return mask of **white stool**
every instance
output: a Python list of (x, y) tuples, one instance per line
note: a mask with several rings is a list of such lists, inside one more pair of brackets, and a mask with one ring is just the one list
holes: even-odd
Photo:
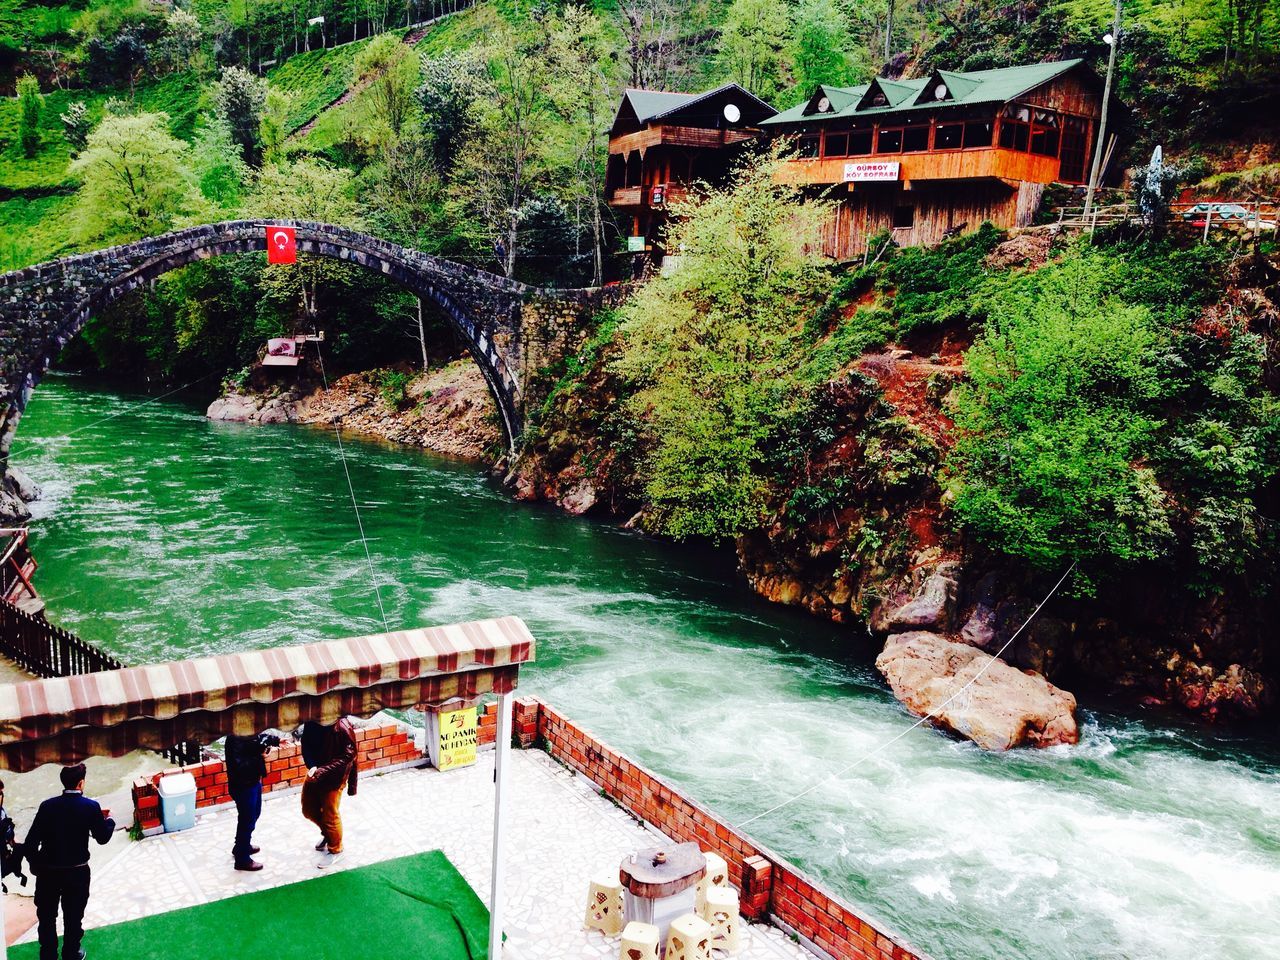
[(711, 927), (711, 946), (735, 955), (741, 948), (739, 921), (739, 894), (730, 887), (714, 887), (708, 891), (701, 917)]
[(655, 926), (631, 920), (622, 932), (619, 954), (619, 960), (659, 960), (659, 929)]
[(726, 861), (716, 854), (711, 852), (703, 852), (706, 860), (706, 871), (703, 878), (697, 883), (695, 903), (695, 911), (701, 916), (705, 904), (707, 891), (714, 887), (723, 887), (728, 885), (728, 867)]
[(590, 884), (584, 922), (584, 927), (589, 930), (595, 929), (608, 936), (614, 936), (621, 932), (623, 927), (623, 913), (622, 886), (617, 876), (604, 875), (593, 879)]
[(704, 920), (693, 914), (686, 914), (672, 921), (668, 935), (665, 952), (665, 960), (711, 960), (710, 949), (711, 926)]

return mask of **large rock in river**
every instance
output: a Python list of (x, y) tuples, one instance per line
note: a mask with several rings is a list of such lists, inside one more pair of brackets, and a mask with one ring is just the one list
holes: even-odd
[(1075, 717), (1076, 701), (1073, 695), (1052, 685), (1037, 673), (1019, 670), (967, 644), (950, 641), (934, 633), (919, 631), (891, 635), (875, 663), (899, 700), (918, 716), (932, 715), (932, 722), (970, 739), (987, 750), (1004, 750), (1020, 746), (1046, 746), (1077, 743), (1079, 734)]

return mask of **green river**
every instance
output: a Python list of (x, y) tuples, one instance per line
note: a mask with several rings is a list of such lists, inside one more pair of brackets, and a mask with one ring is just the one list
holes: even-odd
[[(925, 729), (915, 729), (864, 764), (748, 828), (758, 839), (820, 878), (938, 960), (1257, 959), (1280, 956), (1280, 752), (1275, 745), (1127, 714), (1087, 710), (1080, 746), (993, 756)], [(515, 503), (478, 468), (353, 439), (346, 447), (377, 577), (393, 628), (508, 614), (523, 616), (539, 641), (538, 661), (521, 683), (736, 823), (751, 817), (882, 746), (912, 722), (873, 670), (870, 651), (854, 633), (765, 604), (744, 590), (724, 556), (648, 540), (605, 525)], [(53, 376), (38, 389), (15, 443), (14, 460), (45, 486), (32, 528), (50, 618), (134, 663), (332, 638), (382, 630), (334, 437), (316, 429), (212, 424), (191, 404), (163, 399), (137, 408), (140, 398)]]

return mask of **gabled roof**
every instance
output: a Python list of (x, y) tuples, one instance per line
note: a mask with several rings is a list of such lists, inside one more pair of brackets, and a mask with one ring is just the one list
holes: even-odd
[[(948, 106), (960, 106), (1008, 102), (1082, 65), (1082, 59), (967, 72), (937, 71), (928, 77), (902, 81), (889, 81), (878, 77), (869, 84), (845, 88), (822, 87), (835, 109), (827, 113), (817, 113), (812, 106), (817, 102), (812, 98), (761, 122), (770, 126), (840, 117), (868, 116)], [(939, 102), (929, 93), (938, 82), (946, 83), (950, 96)], [(873, 106), (876, 92), (883, 92), (888, 105)], [(837, 107), (837, 96), (846, 104)]]
[(630, 88), (625, 90), (614, 123), (615, 128), (623, 118), (633, 118), (636, 123), (641, 126), (654, 122), (676, 118), (680, 114), (696, 114), (699, 107), (716, 98), (731, 95), (740, 105), (744, 125), (752, 126), (778, 113), (775, 108), (736, 83), (729, 83), (701, 93), (687, 93), (645, 90)]

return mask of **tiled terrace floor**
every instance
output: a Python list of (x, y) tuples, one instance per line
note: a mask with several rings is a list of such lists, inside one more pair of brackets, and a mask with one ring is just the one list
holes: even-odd
[[(656, 835), (597, 794), (587, 781), (561, 768), (541, 751), (513, 751), (508, 842), (507, 957), (517, 960), (563, 960), (617, 957), (617, 940), (581, 930), (588, 878), (619, 863), (625, 854), (654, 843)], [(301, 817), (296, 793), (268, 798), (255, 838), (267, 869), (255, 874), (234, 871), (229, 853), (234, 829), (234, 811), (229, 809), (203, 815), (193, 830), (136, 841), (96, 868), (86, 926), (90, 928), (317, 876), (316, 829)], [(362, 779), (358, 795), (343, 800), (347, 855), (340, 867), (350, 868), (430, 849), (442, 849), (487, 903), (489, 887), (494, 751), (486, 751), (474, 767), (442, 773), (429, 769), (406, 770)], [(748, 960), (812, 960), (812, 956), (771, 925), (748, 925), (741, 958)], [(91, 955), (94, 934), (85, 937)]]

